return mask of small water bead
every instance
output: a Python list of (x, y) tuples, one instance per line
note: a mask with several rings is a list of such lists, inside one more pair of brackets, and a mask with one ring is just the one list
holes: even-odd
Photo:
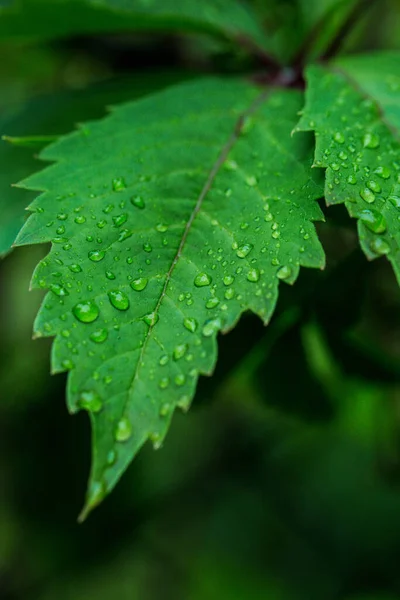
[(364, 148), (375, 149), (379, 147), (380, 143), (380, 139), (378, 135), (370, 132), (364, 135), (363, 140), (363, 144)]
[(376, 193), (380, 193), (382, 191), (381, 187), (378, 182), (374, 181), (375, 180), (371, 180), (367, 182), (367, 187), (372, 191)]
[(202, 329), (202, 333), (204, 337), (210, 337), (221, 329), (221, 320), (218, 318), (214, 319), (211, 319), (205, 322), (205, 323)]
[(144, 290), (148, 284), (148, 279), (143, 277), (141, 277), (134, 279), (130, 284), (131, 288), (135, 291), (139, 292)]
[(163, 403), (160, 409), (160, 411), (159, 413), (161, 417), (165, 417), (168, 416), (171, 411), (171, 404), (169, 403)]
[(83, 391), (80, 395), (79, 402), (79, 406), (84, 409), (90, 412), (96, 413), (100, 412), (103, 406), (102, 400), (98, 394), (91, 390), (89, 391)]
[(192, 333), (193, 333), (197, 330), (198, 324), (196, 320), (196, 319), (188, 317), (183, 320), (183, 324), (186, 329)]
[(256, 177), (254, 176), (247, 176), (245, 180), (247, 185), (250, 187), (254, 187), (257, 185), (258, 181)]
[(63, 235), (65, 232), (65, 227), (66, 226), (63, 225), (59, 226), (56, 230), (57, 235)]
[(237, 162), (233, 160), (229, 159), (230, 160), (226, 160), (223, 166), (224, 166), (224, 169), (229, 171), (233, 171), (237, 170), (238, 166)]
[(179, 344), (174, 348), (173, 353), (173, 357), (175, 361), (176, 361), (184, 357), (187, 352), (188, 348), (188, 344)]
[(212, 283), (212, 278), (206, 273), (200, 273), (195, 277), (194, 281), (194, 285), (197, 287), (201, 287), (208, 286)]
[(110, 450), (107, 455), (107, 465), (110, 466), (114, 465), (117, 459), (117, 454), (115, 450)]
[(186, 379), (185, 375), (181, 374), (179, 374), (175, 376), (174, 380), (175, 384), (179, 387), (181, 387), (185, 384), (186, 380)]
[(330, 165), (332, 170), (336, 172), (340, 170), (340, 165), (337, 163), (331, 163), (331, 165)]
[(114, 205), (112, 204), (108, 204), (103, 210), (103, 211), (105, 214), (109, 214), (114, 209)]
[(346, 161), (348, 157), (348, 155), (343, 151), (342, 150), (339, 154), (339, 157), (342, 161)]
[(360, 194), (361, 198), (366, 202), (370, 204), (374, 202), (375, 200), (375, 194), (367, 187), (362, 189), (361, 188)]
[(357, 183), (357, 179), (355, 175), (354, 174), (350, 174), (347, 179), (347, 182), (352, 185), (358, 184)]
[(158, 383), (160, 389), (166, 389), (169, 385), (170, 380), (169, 379), (168, 377), (164, 377), (159, 381), (159, 385)]
[(159, 317), (158, 313), (154, 312), (151, 312), (143, 317), (144, 322), (149, 326), (152, 327), (158, 322), (159, 318)]
[(209, 299), (208, 299), (205, 306), (206, 306), (207, 309), (212, 309), (219, 305), (220, 301), (217, 297), (213, 297)]
[(113, 290), (108, 293), (108, 296), (111, 304), (117, 309), (123, 311), (127, 310), (129, 308), (130, 304), (128, 296), (120, 290)]
[(115, 227), (119, 227), (121, 226), (127, 221), (128, 217), (127, 213), (123, 213), (123, 214), (116, 216), (112, 217), (113, 223)]
[(224, 295), (224, 298), (228, 300), (230, 300), (234, 298), (235, 292), (233, 288), (228, 288), (230, 289), (227, 289)]
[(64, 369), (69, 370), (73, 369), (75, 366), (74, 362), (72, 360), (68, 359), (64, 359), (61, 364)]
[(112, 180), (112, 187), (113, 191), (117, 192), (125, 190), (127, 186), (126, 187), (126, 183), (123, 177), (117, 177)]
[(374, 173), (383, 179), (389, 179), (391, 175), (391, 171), (388, 167), (384, 166), (380, 166), (376, 169), (375, 169)]
[(159, 360), (159, 364), (162, 366), (164, 366), (169, 362), (169, 358), (168, 355), (163, 355)]
[(83, 323), (90, 323), (94, 321), (98, 318), (99, 314), (99, 309), (94, 301), (84, 301), (77, 304), (73, 307), (72, 311), (74, 315), (77, 320)]
[(288, 266), (283, 266), (277, 271), (277, 275), (278, 279), (282, 280), (286, 280), (287, 279), (292, 275), (292, 271), (290, 267)]
[(133, 232), (127, 229), (123, 229), (120, 233), (118, 239), (119, 242), (122, 242), (129, 238), (133, 235)]
[(251, 282), (258, 282), (260, 277), (260, 273), (259, 269), (253, 268), (251, 269), (250, 269), (247, 275), (247, 280)]
[(245, 243), (237, 249), (236, 255), (240, 258), (246, 258), (253, 248), (253, 245), (249, 243)]
[(164, 233), (168, 230), (168, 226), (165, 224), (161, 223), (156, 226), (156, 231), (161, 232), (159, 233)]
[(152, 247), (150, 243), (147, 242), (143, 244), (143, 247), (144, 251), (148, 253), (152, 252)]
[(116, 278), (116, 277), (114, 273), (110, 271), (106, 271), (105, 274), (106, 278), (110, 280), (115, 280)]
[(92, 250), (94, 251), (89, 251), (88, 256), (89, 259), (94, 262), (98, 262), (104, 259), (105, 255), (105, 251), (101, 250)]
[(86, 222), (86, 218), (82, 215), (77, 215), (79, 216), (75, 217), (74, 222), (77, 224), (82, 224)]
[(145, 208), (145, 204), (144, 199), (140, 196), (132, 196), (130, 200), (133, 206), (137, 207), (135, 208), (143, 209)]
[(390, 195), (388, 199), (392, 205), (396, 208), (400, 208), (400, 196), (392, 194), (393, 195)]
[(58, 284), (50, 284), (50, 289), (56, 296), (60, 297), (64, 297), (70, 294), (68, 292), (62, 285)]
[(371, 241), (370, 247), (372, 251), (376, 254), (381, 256), (386, 255), (390, 253), (390, 247), (388, 243), (383, 239), (379, 237)]
[(119, 442), (124, 442), (130, 439), (132, 435), (132, 425), (130, 421), (127, 417), (122, 417), (118, 423), (114, 434), (115, 436), (115, 440)]
[(372, 209), (366, 209), (361, 212), (359, 216), (360, 219), (369, 230), (374, 233), (384, 233), (386, 230), (386, 222), (384, 216), (379, 212)]
[(107, 329), (103, 328), (93, 332), (90, 336), (90, 338), (93, 342), (98, 343), (103, 343), (108, 337), (108, 333)]
[(225, 286), (229, 286), (232, 285), (235, 279), (234, 276), (230, 275), (228, 275), (223, 278), (223, 282)]

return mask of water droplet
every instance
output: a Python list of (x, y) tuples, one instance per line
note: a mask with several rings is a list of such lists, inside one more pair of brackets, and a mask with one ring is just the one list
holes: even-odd
[(256, 177), (254, 176), (247, 176), (245, 180), (247, 185), (250, 187), (254, 187), (256, 186), (258, 182)]
[(208, 274), (204, 273), (200, 273), (195, 277), (194, 281), (194, 285), (197, 287), (201, 287), (208, 286), (211, 284), (212, 280), (210, 276)]
[(165, 233), (168, 229), (168, 226), (162, 223), (161, 223), (156, 226), (156, 230), (161, 233)]
[(380, 140), (378, 135), (373, 133), (366, 133), (363, 138), (363, 146), (366, 148), (372, 149), (376, 149), (380, 144)]
[(361, 211), (359, 217), (360, 219), (368, 229), (374, 233), (381, 233), (385, 232), (386, 228), (386, 222), (384, 216), (379, 212), (372, 209), (368, 209)]
[(68, 292), (62, 285), (58, 284), (50, 284), (50, 289), (53, 293), (59, 297), (63, 297), (69, 295)]
[(115, 432), (115, 437), (116, 441), (120, 442), (124, 442), (128, 440), (132, 435), (132, 425), (130, 421), (127, 417), (122, 417), (118, 423)]
[(250, 269), (247, 275), (247, 280), (251, 282), (258, 282), (260, 277), (260, 273), (259, 269), (253, 268), (251, 269)]
[(130, 304), (128, 296), (123, 292), (119, 290), (113, 290), (108, 293), (108, 296), (110, 301), (113, 306), (119, 310), (123, 311), (128, 309)]
[(150, 243), (147, 242), (143, 244), (143, 247), (144, 251), (149, 253), (152, 252), (152, 247)]
[(355, 175), (354, 174), (350, 174), (347, 179), (347, 182), (352, 185), (358, 184), (357, 183), (357, 179)]
[(159, 385), (158, 383), (160, 389), (166, 389), (169, 385), (169, 379), (168, 377), (164, 377), (159, 381)]
[(388, 243), (383, 239), (379, 237), (371, 241), (370, 247), (373, 252), (378, 255), (383, 256), (381, 255), (386, 255), (390, 253), (390, 247)]
[(110, 271), (106, 271), (105, 274), (106, 278), (110, 280), (115, 280), (116, 278), (115, 274), (114, 273)]
[(246, 258), (253, 248), (253, 245), (248, 243), (246, 243), (244, 244), (238, 248), (236, 253), (239, 258)]
[(126, 183), (123, 177), (117, 177), (112, 180), (112, 187), (113, 191), (117, 192), (122, 191), (126, 189)]
[(117, 454), (115, 450), (110, 450), (107, 455), (107, 465), (109, 466), (114, 465), (117, 459)]
[(212, 297), (207, 300), (206, 305), (205, 305), (207, 309), (212, 309), (216, 307), (220, 302), (220, 300), (216, 297)]
[(169, 359), (168, 355), (164, 355), (160, 357), (159, 363), (161, 366), (165, 366), (169, 361)]
[(373, 192), (367, 187), (365, 188), (364, 188), (360, 191), (360, 195), (363, 200), (370, 204), (374, 202), (375, 200), (375, 196)]
[(218, 318), (214, 319), (211, 319), (205, 322), (202, 331), (203, 336), (208, 337), (212, 336), (213, 334), (218, 332), (221, 328), (221, 320)]
[(86, 222), (86, 218), (82, 215), (78, 215), (74, 220), (76, 224), (82, 224)]
[(83, 391), (80, 395), (79, 402), (79, 406), (84, 409), (90, 412), (96, 413), (100, 412), (103, 406), (102, 401), (100, 397), (96, 392), (92, 391)]
[(159, 317), (158, 313), (154, 312), (148, 314), (143, 317), (144, 322), (149, 326), (152, 327), (158, 322), (159, 318)]
[(232, 284), (234, 281), (234, 276), (228, 275), (224, 277), (223, 280), (224, 285), (228, 286)]
[(160, 409), (160, 416), (162, 417), (166, 417), (171, 411), (171, 404), (169, 403), (163, 403)]
[(128, 215), (125, 213), (122, 214), (117, 216), (114, 216), (112, 219), (115, 227), (119, 227), (123, 225), (127, 220), (128, 219)]
[(183, 324), (186, 329), (193, 333), (197, 330), (198, 325), (197, 321), (193, 318), (188, 317), (184, 319)]
[(98, 343), (102, 343), (106, 340), (108, 336), (108, 332), (107, 329), (103, 328), (95, 331), (90, 335), (90, 338), (93, 342)]
[(180, 344), (176, 346), (173, 351), (173, 357), (175, 361), (176, 361), (182, 358), (186, 353), (188, 349), (188, 345), (186, 344)]
[(278, 279), (282, 280), (286, 280), (287, 279), (292, 275), (292, 271), (290, 267), (288, 266), (283, 266), (277, 271), (277, 275)]
[(145, 204), (144, 199), (140, 196), (132, 196), (130, 200), (133, 206), (137, 207), (135, 208), (143, 209), (145, 208)]
[(375, 169), (374, 173), (383, 179), (389, 179), (391, 175), (391, 172), (389, 168), (385, 166), (380, 166), (376, 169)]
[(388, 199), (395, 208), (400, 208), (400, 196), (394, 195), (390, 195)]
[(98, 262), (104, 259), (105, 255), (105, 251), (101, 250), (92, 250), (94, 251), (90, 251), (88, 254), (89, 259), (94, 262)]
[(73, 307), (72, 311), (77, 320), (84, 323), (90, 323), (94, 321), (98, 318), (99, 314), (99, 309), (94, 301), (84, 301), (77, 304)]
[(69, 359), (64, 359), (61, 364), (64, 369), (70, 370), (74, 368), (74, 366), (75, 366), (73, 361)]
[(148, 283), (148, 279), (143, 277), (139, 277), (131, 282), (130, 285), (133, 290), (137, 291), (141, 291), (145, 289)]
[(371, 180), (367, 182), (367, 187), (372, 191), (376, 193), (380, 193), (381, 191), (381, 187), (378, 182), (374, 181), (375, 180)]
[(345, 142), (345, 138), (342, 132), (336, 132), (333, 137), (334, 141), (340, 144), (342, 144)]

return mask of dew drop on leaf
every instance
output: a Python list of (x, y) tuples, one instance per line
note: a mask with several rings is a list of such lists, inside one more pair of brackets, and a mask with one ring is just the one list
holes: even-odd
[(135, 208), (143, 209), (145, 208), (145, 204), (144, 199), (140, 196), (132, 196), (130, 200), (133, 206), (137, 207)]
[(220, 301), (217, 297), (213, 297), (209, 299), (208, 299), (205, 306), (206, 306), (207, 309), (212, 309), (216, 307), (220, 302)]
[(99, 309), (94, 301), (84, 301), (77, 304), (73, 307), (72, 311), (74, 315), (77, 320), (83, 323), (90, 323), (94, 321), (98, 318), (99, 314)]
[(211, 278), (208, 274), (204, 273), (200, 273), (195, 277), (194, 281), (194, 285), (197, 287), (201, 287), (208, 286), (211, 284), (212, 280)]
[(198, 324), (196, 320), (196, 319), (188, 317), (184, 319), (183, 324), (186, 329), (193, 333), (197, 330)]
[(234, 276), (228, 275), (224, 277), (223, 280), (224, 285), (227, 286), (231, 285), (234, 281)]
[(253, 248), (253, 245), (248, 243), (245, 243), (238, 248), (236, 253), (239, 258), (246, 258)]
[(114, 226), (116, 227), (120, 227), (121, 226), (127, 221), (128, 217), (129, 216), (125, 213), (122, 214), (117, 216), (115, 216), (112, 218)]
[(126, 183), (123, 177), (117, 177), (112, 180), (112, 187), (113, 191), (117, 192), (122, 191), (126, 189)]
[(391, 175), (391, 171), (388, 167), (384, 166), (380, 166), (376, 169), (375, 169), (374, 173), (383, 179), (389, 179)]
[(139, 277), (141, 278), (134, 279), (130, 284), (131, 288), (136, 291), (143, 291), (146, 287), (148, 283), (148, 279), (143, 277)]
[(90, 260), (94, 262), (98, 262), (104, 259), (105, 255), (105, 251), (101, 250), (92, 250), (94, 251), (89, 251), (88, 256)]
[(204, 327), (203, 325), (202, 332), (203, 336), (207, 337), (211, 337), (213, 334), (218, 332), (221, 327), (221, 321), (218, 317), (217, 319), (211, 319), (205, 322)]
[(188, 345), (186, 344), (180, 344), (176, 346), (173, 351), (173, 357), (175, 361), (179, 360), (179, 359), (183, 358), (186, 353), (188, 349)]
[(400, 196), (396, 195), (390, 195), (388, 199), (392, 205), (396, 208), (400, 208)]
[(106, 328), (102, 328), (91, 333), (90, 338), (93, 342), (98, 343), (102, 343), (106, 340), (108, 336), (108, 332)]
[(113, 290), (108, 293), (109, 299), (112, 305), (117, 309), (123, 311), (127, 310), (129, 308), (130, 304), (128, 296), (120, 290)]
[(247, 275), (247, 280), (251, 282), (258, 282), (260, 277), (260, 272), (258, 269), (254, 268), (250, 269)]
[(124, 442), (130, 439), (132, 435), (132, 425), (130, 421), (127, 417), (122, 417), (118, 423), (115, 432), (115, 437), (116, 441), (120, 442)]
[(366, 209), (360, 212), (359, 218), (370, 231), (374, 233), (384, 233), (386, 230), (386, 222), (384, 216), (379, 212), (372, 209)]
[(159, 318), (159, 317), (158, 313), (154, 312), (148, 314), (143, 317), (144, 322), (151, 327), (152, 327), (158, 322)]
[(379, 237), (371, 241), (370, 247), (373, 252), (378, 255), (383, 256), (381, 255), (386, 255), (390, 253), (390, 247), (388, 243), (383, 239)]
[(169, 378), (167, 377), (163, 377), (159, 382), (159, 388), (162, 389), (166, 389), (169, 385)]
[(292, 275), (292, 271), (290, 267), (288, 266), (283, 266), (277, 271), (277, 275), (278, 279), (282, 280), (286, 280), (287, 279)]
[(83, 391), (80, 395), (79, 402), (79, 406), (84, 409), (90, 412), (96, 413), (100, 412), (103, 406), (102, 400), (98, 394), (91, 390), (89, 391)]
[(378, 135), (370, 132), (364, 135), (363, 140), (363, 146), (366, 148), (372, 149), (376, 149), (380, 144), (380, 139)]
[(374, 202), (375, 200), (375, 195), (368, 187), (364, 187), (366, 188), (361, 189), (360, 194), (361, 198), (366, 202), (370, 204)]

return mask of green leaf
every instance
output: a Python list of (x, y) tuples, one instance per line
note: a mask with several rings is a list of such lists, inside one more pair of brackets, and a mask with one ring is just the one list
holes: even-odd
[(316, 131), (316, 148), (314, 166), (326, 168), (326, 181), (325, 196), (328, 204), (344, 203), (350, 215), (358, 219), (358, 229), (361, 245), (369, 260), (384, 255), (390, 260), (400, 282), (400, 75), (400, 53), (385, 53), (343, 59), (326, 66), (311, 66), (307, 73), (307, 90), (305, 111), (295, 131)]
[[(12, 186), (35, 170), (38, 164), (34, 156), (35, 151), (50, 141), (48, 137), (69, 132), (78, 121), (103, 116), (107, 105), (142, 96), (151, 91), (161, 89), (171, 83), (188, 76), (185, 73), (158, 73), (157, 77), (142, 75), (138, 83), (138, 78), (119, 79), (93, 86), (85, 90), (59, 92), (42, 96), (29, 101), (16, 112), (0, 119), (0, 133), (4, 139), (0, 143), (0, 162), (2, 166), (0, 173), (0, 209), (2, 218), (0, 224), (0, 256), (8, 253), (26, 217), (25, 209), (34, 197), (32, 192)], [(39, 131), (42, 135), (38, 136)]]
[(40, 158), (56, 163), (24, 182), (26, 187), (43, 191), (30, 207), (33, 213), (17, 239), (20, 245), (53, 241), (50, 254), (36, 269), (32, 286), (50, 288), (35, 324), (36, 336), (56, 336), (52, 358), (53, 372), (69, 369), (68, 404), (71, 413), (84, 408), (90, 412), (93, 429), (93, 464), (85, 514), (112, 489), (140, 447), (150, 438), (156, 448), (162, 444), (175, 407), (189, 408), (199, 374), (211, 374), (217, 358), (216, 333), (232, 329), (243, 311), (250, 309), (268, 323), (277, 299), (279, 281), (293, 283), (301, 265), (323, 268), (325, 258), (311, 221), (323, 218), (316, 200), (323, 194), (318, 171), (311, 171), (312, 145), (308, 136), (290, 137), (303, 96), (296, 91), (261, 91), (247, 83), (235, 80), (206, 79), (177, 86), (153, 96), (121, 106), (104, 120), (90, 123), (45, 149)]
[(201, 2), (193, 0), (21, 0), (8, 8), (0, 9), (0, 37), (7, 38), (13, 37), (52, 38), (60, 36), (124, 30), (180, 30), (206, 32), (222, 36), (232, 40), (244, 37), (248, 38), (261, 47), (265, 44), (265, 37), (255, 17), (248, 6), (239, 0), (205, 0)]

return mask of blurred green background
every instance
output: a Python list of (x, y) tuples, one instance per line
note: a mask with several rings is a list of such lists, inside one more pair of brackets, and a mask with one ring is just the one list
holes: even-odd
[[(82, 526), (77, 524), (90, 463), (90, 430), (87, 415), (68, 416), (64, 402), (65, 377), (49, 375), (50, 340), (31, 341), (32, 322), (41, 300), (40, 292), (27, 292), (32, 270), (46, 248), (19, 248), (0, 262), (0, 600), (279, 600), (392, 600), (400, 596), (400, 292), (385, 258), (368, 265), (359, 250), (355, 229), (341, 208), (329, 208), (329, 223), (318, 227), (329, 261), (325, 273), (303, 272), (294, 289), (283, 286), (276, 314), (266, 330), (254, 316), (245, 315), (235, 331), (220, 339), (220, 359), (213, 379), (202, 379), (190, 414), (177, 413), (163, 448), (157, 452), (146, 446), (110, 497)], [(6, 40), (0, 44), (0, 104), (2, 133), (10, 135), (57, 134), (71, 130), (76, 122), (104, 115), (104, 107), (203, 71), (236, 72), (259, 67), (246, 57), (234, 53), (227, 43), (198, 36), (100, 35), (46, 41)], [(348, 50), (400, 47), (400, 3), (396, 0), (378, 1), (347, 41)], [(285, 42), (285, 28), (294, 27), (290, 55), (315, 23), (322, 5), (329, 7), (334, 1), (287, 0), (270, 4), (264, 19), (278, 50)], [(36, 148), (15, 148), (3, 142), (0, 148), (0, 195), (15, 181), (41, 166), (33, 157)], [(32, 195), (15, 189), (16, 207), (28, 205)], [(263, 14), (265, 2), (253, 0)]]

